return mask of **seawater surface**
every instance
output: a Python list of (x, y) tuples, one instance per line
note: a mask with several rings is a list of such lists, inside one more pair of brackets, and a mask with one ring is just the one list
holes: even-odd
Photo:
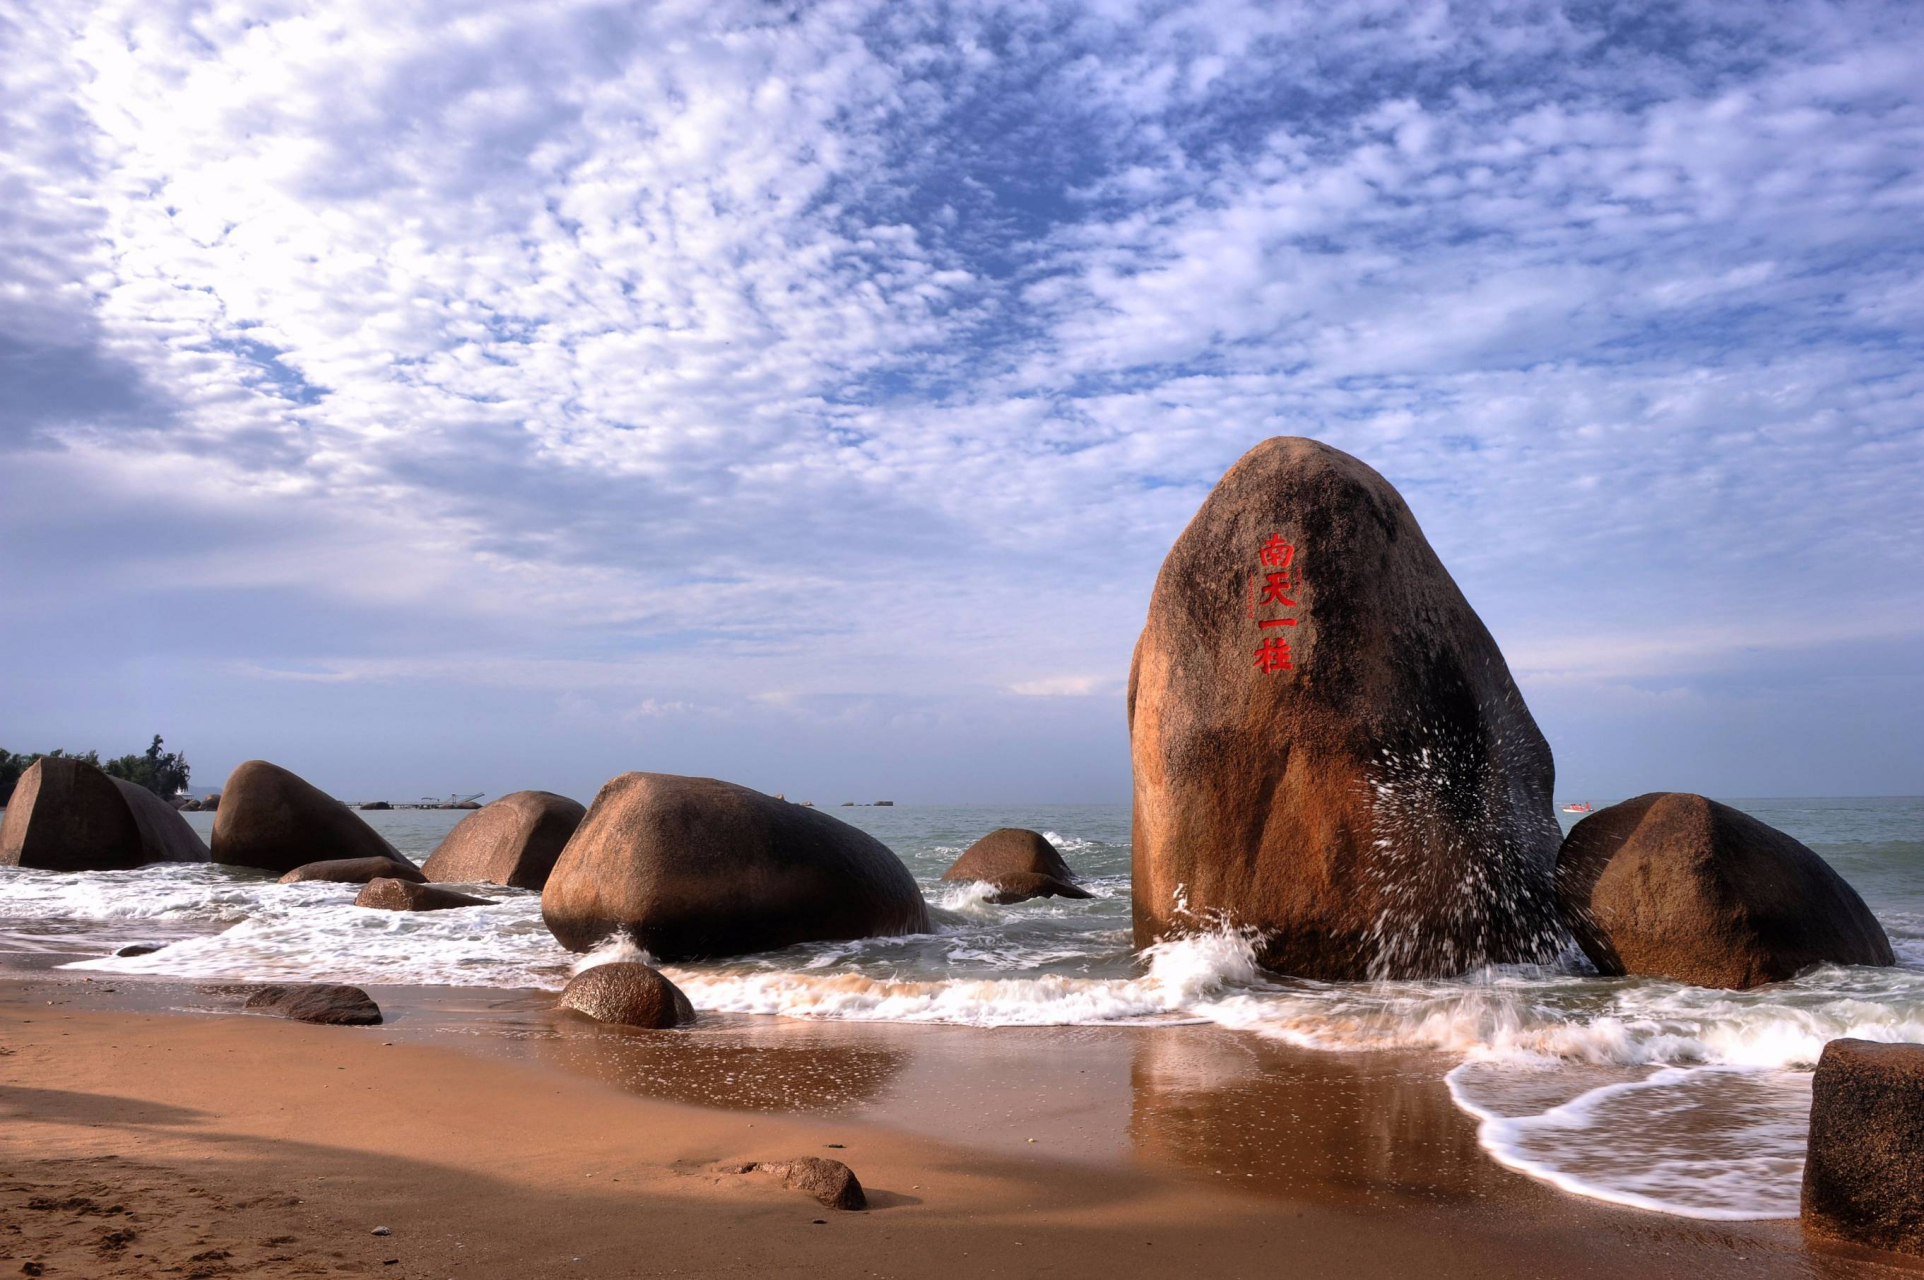
[[(1827, 1039), (1924, 1040), (1924, 798), (1730, 801), (1815, 848), (1860, 891), (1888, 930), (1900, 962), (1894, 969), (1823, 967), (1785, 983), (1737, 994), (1657, 980), (1598, 978), (1573, 950), (1554, 965), (1484, 968), (1441, 981), (1337, 984), (1281, 978), (1258, 971), (1245, 937), (1218, 932), (1133, 951), (1129, 915), (1129, 809), (1125, 806), (843, 808), (829, 811), (885, 841), (913, 870), (933, 908), (930, 935), (801, 946), (724, 962), (668, 967), (699, 1009), (803, 1018), (1016, 1026), (1207, 1023), (1324, 1052), (1420, 1051), (1432, 1054), (1456, 1104), (1477, 1119), (1482, 1147), (1503, 1164), (1577, 1194), (1690, 1217), (1737, 1219), (1796, 1216), (1812, 1066)], [(419, 914), (357, 910), (354, 885), (279, 884), (267, 873), (177, 864), (132, 872), (64, 875), (0, 868), (0, 950), (46, 953), (82, 970), (238, 980), (298, 977), (366, 983), (558, 988), (583, 960), (560, 949), (540, 921), (538, 894), (489, 886), (477, 890), (500, 901), (481, 909)], [(991, 906), (981, 886), (942, 883), (938, 877), (968, 843), (995, 826), (1025, 826), (1048, 833), (1096, 897)], [(462, 814), (399, 809), (362, 815), (419, 862)], [(166, 944), (148, 956), (118, 959), (107, 953), (133, 940)], [(213, 815), (185, 815), (205, 836)]]

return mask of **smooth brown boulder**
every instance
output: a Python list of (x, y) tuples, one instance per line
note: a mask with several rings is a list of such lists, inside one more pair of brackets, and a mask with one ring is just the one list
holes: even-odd
[(86, 761), (63, 757), (43, 757), (24, 770), (0, 822), (0, 864), (55, 871), (124, 870), (164, 861), (205, 862), (209, 857), (207, 846), (171, 805), (138, 786), (112, 777)]
[(1493, 640), (1435, 554), (1398, 491), (1362, 461), (1313, 440), (1280, 436), (1258, 445), (1233, 466), (1208, 497), (1163, 562), (1131, 667), (1127, 698), (1134, 778), (1133, 898), (1136, 945), (1227, 926), (1255, 928), (1257, 959), (1270, 970), (1328, 980), (1446, 976), (1483, 963), (1550, 961), (1563, 943), (1551, 884), (1560, 831), (1552, 809), (1553, 759)]
[(1793, 838), (1731, 807), (1689, 793), (1650, 793), (1591, 814), (1573, 827), (1558, 856), (1557, 883), (1560, 907), (1581, 948), (1602, 974), (1664, 977), (1698, 986), (1743, 989), (1788, 978), (1816, 963), (1888, 966), (1895, 961), (1886, 933), (1859, 896), (1821, 857)]
[(493, 883), (535, 890), (542, 889), (563, 849), (581, 823), (587, 810), (575, 800), (545, 791), (523, 790), (500, 798), (460, 821), (422, 866), (427, 879), (434, 882)]
[(987, 882), (997, 890), (987, 901), (1004, 906), (1042, 896), (1057, 896), (1086, 899), (1094, 896), (1074, 883), (1074, 873), (1046, 837), (1029, 829), (999, 828), (980, 838), (959, 856), (942, 877), (945, 882)]
[(335, 800), (288, 770), (265, 761), (251, 760), (239, 765), (228, 778), (213, 827), (212, 858), (221, 864), (254, 867), (284, 873), (309, 863), (381, 856), (400, 863), (405, 859), (341, 801)]
[(371, 880), (355, 899), (354, 906), (367, 908), (398, 911), (437, 911), (481, 905), (492, 905), (492, 900), (464, 894), (418, 882), (386, 877)]
[(559, 1007), (579, 1012), (598, 1021), (645, 1028), (668, 1028), (695, 1021), (695, 1011), (683, 991), (651, 966), (627, 961), (595, 966), (572, 977), (559, 998)]
[(1841, 1039), (1826, 1043), (1813, 1078), (1810, 1124), (1802, 1188), (1802, 1220), (1807, 1233), (1912, 1255), (1924, 1255), (1924, 1045)]
[(670, 960), (771, 950), (801, 942), (927, 932), (927, 908), (907, 867), (880, 841), (819, 811), (791, 805), (744, 787), (712, 779), (629, 772), (606, 783), (555, 866), (542, 895), (543, 918), (558, 940), (572, 951), (590, 951), (618, 930), (657, 958)]
[(243, 1007), (247, 1010), (312, 1023), (338, 1025), (373, 1025), (383, 1021), (377, 1004), (359, 987), (340, 984), (274, 984), (262, 988), (248, 998)]
[(427, 881), (422, 871), (411, 864), (383, 857), (332, 860), (305, 864), (280, 876), (280, 884), (314, 881), (355, 884), (366, 884), (378, 878), (389, 878), (423, 884)]

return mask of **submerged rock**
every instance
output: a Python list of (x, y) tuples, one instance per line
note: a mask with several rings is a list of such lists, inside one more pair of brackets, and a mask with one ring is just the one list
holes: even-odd
[(424, 884), (426, 879), (422, 871), (410, 863), (383, 857), (365, 857), (307, 863), (280, 876), (280, 884), (313, 881), (358, 884), (366, 884), (377, 878), (389, 878)]
[(140, 943), (126, 945), (116, 950), (113, 955), (122, 958), (130, 958), (154, 953), (162, 949), (162, 944)]
[(377, 1004), (359, 987), (340, 984), (274, 984), (259, 989), (248, 998), (243, 1007), (250, 1011), (312, 1023), (338, 1025), (373, 1025), (383, 1021)]
[(558, 940), (571, 950), (588, 952), (618, 930), (656, 957), (670, 960), (771, 950), (800, 942), (922, 932), (929, 928), (926, 906), (907, 867), (880, 841), (827, 815), (716, 779), (629, 772), (606, 783), (555, 866), (542, 895), (543, 918)]
[(571, 978), (559, 999), (559, 1007), (579, 1012), (598, 1021), (645, 1028), (668, 1028), (695, 1021), (695, 1012), (684, 992), (658, 971), (641, 963), (619, 962), (595, 966)]
[(1880, 1043), (1842, 1038), (1825, 1045), (1813, 1078), (1809, 1137), (1802, 1186), (1802, 1222), (1809, 1233), (1910, 1255), (1924, 1255), (1924, 1045)]
[(1561, 909), (1580, 946), (1601, 974), (1657, 976), (1701, 986), (1741, 989), (1786, 979), (1814, 963), (1890, 966), (1895, 960), (1884, 930), (1854, 890), (1818, 855), (1791, 837), (1735, 809), (1691, 793), (1650, 793), (1591, 814), (1573, 827), (1558, 856), (1557, 887)]
[(86, 761), (63, 757), (43, 757), (24, 770), (0, 822), (0, 864), (56, 871), (124, 870), (162, 861), (205, 862), (209, 857), (207, 846), (169, 803), (133, 784), (110, 776)]
[(434, 882), (493, 883), (535, 890), (543, 889), (555, 863), (585, 815), (584, 807), (572, 799), (545, 791), (527, 790), (504, 796), (463, 819), (447, 835), (422, 867), (427, 879)]
[(378, 857), (405, 862), (399, 853), (343, 803), (328, 796), (292, 772), (265, 761), (251, 759), (236, 768), (227, 781), (213, 829), (212, 853), (214, 861), (227, 865), (255, 867), (281, 873), (316, 862)]
[(1560, 831), (1552, 810), (1553, 759), (1492, 638), (1440, 562), (1396, 489), (1361, 461), (1311, 439), (1279, 437), (1256, 446), (1222, 477), (1161, 566), (1132, 665), (1127, 698), (1134, 779), (1133, 900), (1136, 945), (1226, 926), (1252, 928), (1259, 962), (1276, 971), (1329, 980), (1450, 975), (1484, 962), (1548, 961), (1563, 942), (1551, 884)]
[(355, 900), (354, 905), (366, 908), (399, 911), (435, 911), (493, 904), (492, 900), (464, 894), (415, 881), (384, 877), (370, 880)]
[(365, 802), (358, 806), (361, 811), (391, 811), (393, 806), (389, 801), (371, 801)]
[(1006, 905), (1042, 896), (1056, 896), (1086, 899), (1094, 896), (1074, 883), (1074, 872), (1046, 837), (1029, 829), (999, 828), (978, 839), (944, 872), (943, 881), (988, 883), (997, 890), (987, 901)]

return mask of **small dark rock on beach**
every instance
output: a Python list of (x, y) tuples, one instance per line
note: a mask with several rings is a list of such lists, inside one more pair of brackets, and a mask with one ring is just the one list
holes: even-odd
[(573, 977), (564, 989), (558, 1001), (559, 1007), (577, 1012), (601, 1022), (653, 1029), (667, 1028), (694, 1022), (696, 1015), (688, 998), (673, 982), (649, 966), (629, 961), (594, 966)]
[(359, 987), (340, 984), (275, 984), (260, 988), (247, 999), (243, 1007), (249, 1011), (312, 1023), (332, 1025), (370, 1025), (382, 1023), (382, 1016), (378, 1005)]

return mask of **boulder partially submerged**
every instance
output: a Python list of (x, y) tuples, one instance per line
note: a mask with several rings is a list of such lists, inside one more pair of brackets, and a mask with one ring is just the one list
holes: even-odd
[(1912, 1255), (1924, 1255), (1924, 1045), (1880, 1043), (1842, 1038), (1825, 1044), (1812, 1081), (1812, 1108), (1802, 1187), (1802, 1219), (1807, 1233)]
[(214, 861), (227, 865), (255, 867), (283, 874), (309, 863), (375, 857), (404, 862), (402, 856), (348, 807), (284, 768), (262, 760), (250, 760), (235, 768), (223, 790), (213, 830), (212, 853)]
[(573, 800), (547, 791), (527, 790), (504, 796), (463, 819), (449, 832), (422, 867), (427, 879), (434, 882), (487, 883), (538, 890), (544, 887), (555, 863), (585, 816), (584, 806)]
[(695, 1021), (695, 1012), (685, 993), (669, 979), (648, 965), (631, 962), (617, 962), (594, 966), (572, 977), (558, 1000), (559, 1007), (581, 1013), (600, 1022), (654, 1029), (669, 1028)]
[(59, 871), (125, 870), (158, 862), (205, 862), (210, 858), (208, 848), (173, 806), (139, 786), (110, 776), (87, 761), (64, 757), (41, 757), (22, 773), (0, 823), (0, 864)]
[(383, 857), (365, 857), (307, 863), (280, 876), (280, 884), (315, 881), (354, 884), (366, 884), (378, 878), (389, 878), (424, 884), (427, 880), (421, 870), (406, 862)]
[(1895, 960), (1885, 931), (1855, 891), (1820, 856), (1793, 838), (1732, 807), (1689, 793), (1650, 793), (1594, 813), (1573, 827), (1559, 854), (1556, 879), (1561, 910), (1578, 943), (1600, 973), (1664, 977), (1700, 986), (1742, 989), (1786, 979), (1815, 963), (1890, 966)]
[(1046, 896), (1086, 899), (1094, 896), (1076, 884), (1074, 872), (1044, 835), (1029, 829), (998, 828), (979, 839), (960, 855), (942, 877), (945, 882), (987, 882), (997, 891), (987, 900), (997, 904), (1009, 904)]
[(1563, 942), (1551, 884), (1560, 831), (1552, 812), (1553, 759), (1492, 638), (1431, 548), (1401, 495), (1361, 461), (1311, 439), (1277, 437), (1252, 448), (1219, 482), (1163, 562), (1132, 664), (1127, 697), (1134, 779), (1133, 900), (1136, 944), (1227, 926), (1251, 929), (1260, 962), (1273, 970), (1326, 980), (1442, 976), (1485, 962), (1549, 961)]
[(605, 784), (552, 871), (542, 896), (543, 918), (560, 943), (574, 951), (589, 951), (618, 931), (655, 956), (669, 960), (770, 950), (801, 942), (923, 932), (929, 928), (926, 905), (905, 865), (880, 841), (827, 815), (716, 779), (629, 772)]
[(312, 1023), (338, 1025), (373, 1025), (383, 1021), (377, 1004), (359, 987), (341, 984), (275, 984), (260, 988), (247, 999), (243, 1007), (248, 1011)]
[(492, 900), (465, 894), (415, 881), (392, 878), (377, 878), (369, 881), (354, 901), (355, 906), (374, 909), (417, 912), (455, 909), (481, 905), (492, 905)]

